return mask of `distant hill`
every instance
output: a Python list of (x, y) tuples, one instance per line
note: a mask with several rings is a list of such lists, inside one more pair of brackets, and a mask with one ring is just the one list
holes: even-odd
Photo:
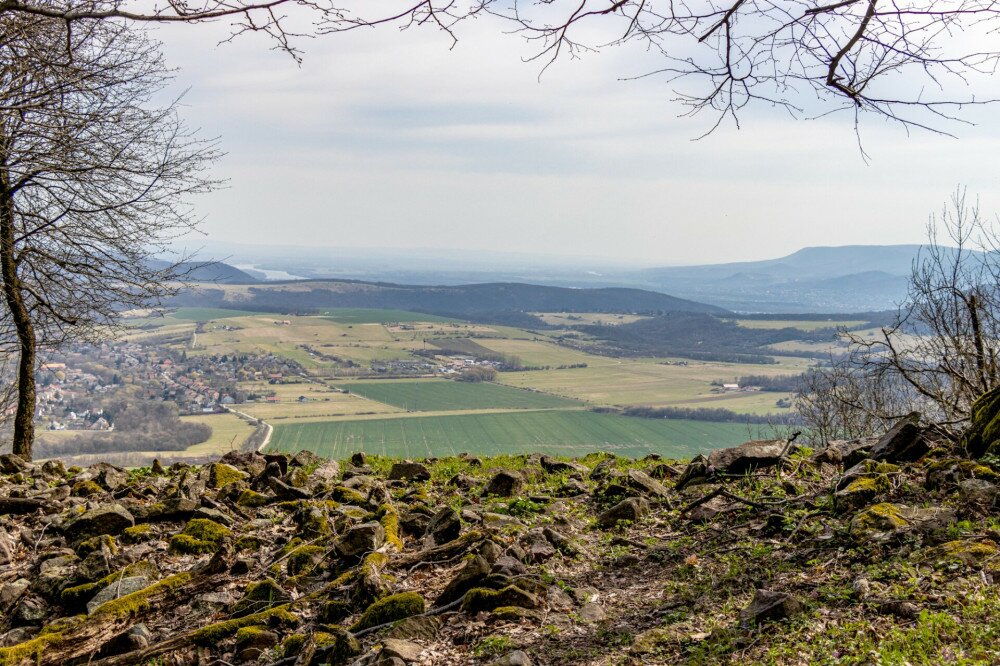
[(652, 268), (630, 273), (631, 280), (642, 286), (740, 311), (759, 312), (853, 312), (891, 309), (905, 299), (907, 283), (912, 264), (922, 248), (918, 245), (852, 245), (835, 247), (808, 247), (781, 258), (760, 261), (694, 266)]
[[(237, 284), (247, 284), (260, 282), (259, 280), (248, 273), (223, 262), (182, 262), (176, 265), (176, 273), (188, 281), (199, 283)], [(169, 267), (172, 263), (165, 261), (152, 261), (153, 268), (162, 269)]]
[(455, 316), (531, 312), (598, 312), (621, 313), (635, 312), (652, 313), (680, 312), (726, 314), (726, 309), (651, 291), (629, 288), (590, 288), (578, 289), (515, 283), (494, 283), (451, 286), (424, 286), (337, 280), (303, 281), (239, 285), (197, 284), (178, 295), (170, 304), (187, 306), (224, 307), (275, 312), (311, 312), (333, 307), (354, 307), (411, 310)]

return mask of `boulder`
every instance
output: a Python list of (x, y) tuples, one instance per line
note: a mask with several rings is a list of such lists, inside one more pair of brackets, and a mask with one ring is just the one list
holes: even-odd
[(662, 498), (668, 495), (668, 490), (664, 485), (647, 474), (639, 470), (629, 470), (626, 477), (628, 485), (644, 494)]
[(777, 440), (766, 440), (750, 441), (735, 447), (713, 451), (708, 457), (708, 464), (717, 472), (739, 475), (756, 468), (769, 467), (776, 465), (780, 462), (782, 453), (786, 450), (787, 440)]
[(147, 576), (132, 576), (121, 578), (116, 580), (99, 591), (87, 604), (87, 613), (93, 613), (96, 608), (105, 603), (122, 597), (137, 591), (144, 589), (153, 583)]
[(867, 454), (871, 448), (878, 440), (874, 438), (859, 438), (861, 439), (843, 440), (833, 440), (829, 441), (824, 449), (813, 456), (813, 460), (818, 463), (826, 463), (838, 465), (843, 464), (847, 461), (855, 456), (863, 453)]
[(528, 654), (522, 650), (515, 650), (506, 654), (491, 662), (488, 666), (533, 666), (533, 662)]
[(640, 498), (627, 498), (601, 513), (598, 518), (598, 526), (605, 529), (615, 527), (622, 522), (635, 522), (642, 518), (648, 510), (648, 503), (644, 500)]
[(923, 457), (930, 449), (930, 445), (918, 423), (920, 417), (919, 413), (914, 413), (897, 422), (871, 449), (870, 453), (871, 459), (893, 462), (913, 462)]
[(444, 606), (459, 599), (470, 589), (480, 586), (491, 572), (491, 566), (484, 558), (477, 555), (470, 559), (454, 578), (447, 585), (434, 602), (434, 606)]
[(572, 472), (586, 473), (590, 470), (580, 463), (570, 461), (562, 461), (556, 460), (544, 455), (539, 460), (540, 465), (547, 473), (574, 473)]
[(135, 524), (135, 520), (131, 513), (119, 504), (113, 504), (100, 507), (87, 511), (78, 517), (69, 521), (63, 525), (62, 530), (70, 540), (81, 540), (106, 534), (116, 536), (122, 533), (126, 528), (131, 527)]
[(394, 638), (386, 638), (383, 642), (383, 646), (380, 652), (380, 658), (390, 658), (394, 657), (399, 659), (406, 663), (411, 663), (419, 660), (421, 654), (424, 650), (423, 646), (409, 640)]
[(434, 542), (439, 545), (446, 543), (455, 539), (460, 535), (461, 527), (461, 522), (459, 516), (453, 508), (449, 507), (442, 507), (429, 521), (426, 530), (426, 534), (431, 537)]
[(426, 481), (430, 479), (430, 473), (427, 467), (421, 463), (409, 462), (399, 462), (393, 464), (388, 477), (391, 480), (403, 480), (408, 482), (421, 481)]
[(767, 590), (757, 589), (752, 601), (740, 614), (741, 622), (746, 626), (754, 626), (766, 622), (784, 620), (804, 610), (804, 605), (799, 601), (787, 593)]
[(380, 523), (372, 521), (355, 526), (349, 529), (344, 535), (337, 539), (334, 545), (338, 554), (344, 557), (355, 558), (376, 550), (385, 543), (385, 530)]
[(520, 493), (524, 485), (524, 480), (520, 475), (510, 471), (503, 470), (494, 475), (483, 491), (483, 495), (488, 496), (507, 497), (511, 497)]

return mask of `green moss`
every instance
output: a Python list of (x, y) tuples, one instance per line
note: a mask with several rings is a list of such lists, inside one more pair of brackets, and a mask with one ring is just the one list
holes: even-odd
[(955, 561), (971, 566), (977, 565), (990, 558), (996, 557), (1000, 550), (994, 543), (987, 541), (955, 540), (943, 544), (931, 550), (930, 556), (935, 559)]
[(293, 469), (289, 475), (289, 482), (293, 487), (300, 488), (304, 488), (308, 485), (309, 479), (309, 474), (305, 469), (298, 467)]
[(93, 480), (87, 480), (78, 482), (72, 486), (71, 494), (80, 497), (88, 497), (100, 494), (104, 492), (103, 488)]
[(258, 537), (250, 535), (240, 536), (235, 542), (234, 546), (237, 551), (256, 550), (260, 548), (263, 543), (262, 539)]
[(300, 519), (300, 526), (304, 537), (308, 539), (314, 539), (318, 537), (328, 536), (333, 533), (328, 516), (323, 510), (317, 507), (311, 507), (305, 509)]
[(899, 506), (889, 503), (878, 503), (855, 515), (851, 523), (851, 532), (857, 537), (863, 537), (872, 532), (888, 532), (903, 528), (909, 523), (901, 515)]
[(288, 657), (298, 655), (301, 651), (307, 638), (306, 634), (297, 633), (287, 636), (282, 644), (282, 652), (284, 656)]
[(267, 496), (249, 489), (245, 489), (239, 496), (236, 502), (238, 506), (254, 508), (265, 506), (268, 502)]
[(336, 501), (341, 503), (350, 504), (361, 505), (367, 502), (366, 496), (355, 490), (341, 486), (335, 486), (331, 491), (331, 497)]
[(204, 646), (211, 646), (235, 634), (240, 629), (247, 626), (266, 624), (269, 626), (296, 627), (301, 623), (300, 619), (289, 611), (287, 604), (243, 617), (224, 621), (207, 626), (195, 631), (192, 635), (192, 641), (196, 644)]
[(384, 529), (386, 542), (392, 545), (402, 552), (404, 546), (400, 536), (399, 521), (399, 517), (394, 507), (388, 504), (384, 504), (379, 509), (380, 516), (379, 521)]
[(102, 546), (106, 546), (110, 553), (113, 555), (118, 553), (118, 548), (117, 543), (114, 537), (109, 535), (102, 535), (86, 539), (78, 544), (76, 548), (77, 554), (83, 557), (93, 552), (101, 550)]
[(155, 536), (152, 526), (147, 523), (143, 523), (125, 529), (121, 538), (124, 542), (132, 544), (138, 543), (150, 540)]
[(149, 609), (155, 597), (170, 593), (190, 581), (193, 576), (188, 572), (182, 572), (168, 577), (148, 587), (114, 600), (109, 601), (96, 608), (91, 615), (95, 617), (102, 616), (127, 617)]
[(194, 518), (189, 521), (182, 533), (197, 540), (219, 542), (231, 536), (232, 532), (227, 528), (220, 524), (208, 519)]
[(219, 489), (231, 483), (242, 481), (247, 475), (234, 467), (221, 463), (215, 463), (210, 466), (208, 484), (210, 488)]
[(325, 549), (319, 546), (311, 545), (299, 547), (292, 552), (287, 561), (287, 568), (289, 575), (295, 576), (301, 574), (306, 574), (313, 570), (322, 560)]
[(869, 477), (862, 477), (853, 481), (842, 491), (849, 494), (860, 493), (880, 493), (890, 491), (890, 484), (888, 478), (883, 475)]
[(194, 555), (215, 553), (219, 546), (218, 542), (200, 540), (185, 534), (179, 534), (171, 537), (169, 550), (172, 554), (187, 555)]
[(49, 646), (62, 641), (62, 635), (58, 633), (49, 633), (40, 635), (34, 639), (8, 647), (0, 648), (0, 666), (19, 666), (26, 661), (40, 662), (43, 651)]
[(366, 609), (352, 628), (353, 632), (392, 622), (423, 613), (425, 609), (425, 603), (423, 598), (420, 594), (410, 591), (388, 596), (373, 603)]

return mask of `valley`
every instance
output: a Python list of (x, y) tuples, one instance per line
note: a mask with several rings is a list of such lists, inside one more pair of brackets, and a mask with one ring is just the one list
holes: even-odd
[[(664, 318), (656, 313), (534, 312), (520, 314), (542, 324), (534, 329), (394, 309), (326, 308), (311, 314), (277, 314), (213, 307), (181, 307), (158, 314), (139, 312), (125, 322), (131, 326), (119, 352), (142, 360), (143, 371), (124, 381), (119, 395), (155, 395), (176, 403), (181, 421), (209, 425), (212, 435), (197, 444), (176, 450), (128, 450), (119, 461), (146, 465), (153, 457), (190, 460), (260, 443), (262, 423), (273, 427), (267, 449), (290, 452), (307, 449), (338, 459), (358, 450), (398, 457), (439, 457), (465, 452), (483, 455), (536, 452), (577, 457), (600, 450), (638, 457), (654, 453), (679, 459), (787, 430), (794, 415), (791, 392), (740, 384), (741, 378), (787, 378), (802, 374), (835, 348), (833, 327), (870, 325), (865, 319), (738, 319), (702, 314), (751, 353), (737, 362), (648, 353), (645, 337), (634, 354), (611, 346), (624, 344), (617, 336), (635, 327), (640, 333)], [(96, 435), (54, 415), (39, 424), (42, 445)], [(658, 345), (684, 338), (687, 319), (655, 329)], [(646, 418), (624, 414), (676, 408), (681, 416)], [(778, 355), (768, 356), (766, 345), (787, 345)], [(770, 343), (775, 332), (784, 342)]]

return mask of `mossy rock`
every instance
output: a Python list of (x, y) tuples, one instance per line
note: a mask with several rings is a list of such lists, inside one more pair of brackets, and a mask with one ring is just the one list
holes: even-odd
[(215, 489), (220, 489), (229, 484), (241, 481), (249, 477), (247, 474), (229, 465), (222, 463), (213, 463), (209, 468), (209, 472), (208, 487)]
[(322, 562), (325, 551), (323, 547), (312, 545), (302, 546), (292, 551), (287, 560), (287, 570), (289, 575), (294, 576), (301, 574), (308, 574)]
[(79, 481), (72, 486), (71, 493), (73, 496), (82, 497), (88, 497), (103, 494), (105, 491), (99, 484), (92, 480), (86, 480), (84, 481)]
[(856, 538), (867, 538), (876, 533), (893, 532), (907, 527), (909, 523), (903, 516), (901, 511), (904, 507), (890, 503), (880, 503), (871, 506), (855, 515), (851, 521), (850, 530), (852, 535)]
[(285, 638), (281, 645), (282, 653), (287, 657), (297, 656), (301, 651), (307, 640), (307, 635), (300, 633), (296, 633), (290, 635)]
[[(247, 650), (251, 650), (256, 651), (250, 654), (258, 654), (279, 644), (279, 636), (274, 632), (262, 625), (252, 625), (238, 629), (235, 636), (235, 648), (238, 653), (242, 653)], [(244, 660), (249, 655), (243, 655)]]
[[(84, 557), (89, 554), (100, 550), (105, 546), (112, 555), (118, 554), (118, 546), (114, 537), (109, 535), (101, 535), (81, 541), (76, 547), (76, 552), (80, 557)], [(126, 530), (134, 528), (126, 528)]]
[(267, 496), (249, 489), (244, 489), (235, 502), (238, 506), (252, 508), (257, 508), (265, 506), (269, 501)]
[(996, 453), (1000, 439), (1000, 385), (978, 398), (972, 405), (970, 423), (962, 442), (969, 454), (977, 458), (989, 453)]
[(133, 544), (149, 541), (155, 537), (155, 533), (152, 526), (146, 523), (142, 523), (125, 529), (122, 535), (121, 540), (126, 543)]
[(204, 646), (211, 646), (236, 634), (238, 630), (244, 627), (265, 624), (272, 627), (282, 627), (293, 628), (298, 627), (301, 622), (300, 618), (289, 611), (287, 605), (282, 605), (262, 612), (209, 625), (195, 631), (190, 639), (196, 644)]
[(859, 509), (870, 504), (879, 496), (891, 490), (891, 484), (888, 477), (882, 473), (874, 476), (865, 476), (856, 479), (834, 494), (834, 500), (835, 508), (841, 512), (847, 512)]
[(955, 562), (971, 566), (983, 565), (986, 561), (995, 559), (1000, 551), (997, 545), (991, 541), (985, 540), (954, 540), (930, 549), (927, 554), (927, 559), (949, 562)]
[(299, 519), (300, 528), (304, 538), (309, 539), (314, 539), (331, 535), (333, 532), (329, 518), (325, 510), (319, 507), (313, 506), (304, 507)]
[(222, 541), (230, 537), (232, 533), (228, 528), (211, 520), (202, 518), (193, 518), (187, 524), (181, 534), (173, 536), (170, 541), (170, 552), (177, 554), (202, 554), (215, 553)]
[(258, 550), (263, 545), (264, 541), (260, 537), (249, 535), (245, 535), (240, 537), (235, 541), (234, 546), (237, 551), (254, 550)]
[(292, 486), (296, 488), (304, 488), (308, 485), (310, 477), (308, 471), (301, 467), (291, 469), (287, 477), (287, 482)]
[(955, 487), (962, 481), (969, 479), (978, 479), (997, 483), (1000, 479), (1000, 475), (989, 467), (973, 460), (952, 458), (939, 460), (927, 465), (925, 487), (930, 490)]
[(219, 543), (212, 541), (200, 540), (188, 535), (182, 534), (171, 536), (169, 551), (173, 554), (184, 555), (193, 555), (210, 554), (216, 552), (219, 547)]
[(390, 623), (425, 612), (425, 601), (419, 593), (410, 591), (388, 596), (373, 603), (364, 611), (359, 619), (352, 628), (352, 631), (358, 631), (381, 625)]
[(540, 605), (537, 597), (531, 593), (512, 585), (499, 590), (484, 588), (473, 588), (464, 595), (461, 607), (462, 611), (469, 613), (475, 613), (494, 610), (499, 607), (512, 606), (531, 609)]
[(350, 658), (361, 654), (362, 647), (359, 641), (348, 631), (340, 627), (326, 626), (323, 631), (317, 631), (313, 636), (320, 651), (323, 663), (337, 664), (346, 663)]
[(173, 592), (190, 581), (193, 576), (188, 572), (182, 572), (168, 577), (150, 586), (119, 598), (107, 602), (97, 607), (90, 615), (95, 616), (110, 616), (118, 618), (131, 617), (147, 610), (152, 607), (154, 598)]
[(330, 497), (337, 502), (345, 504), (362, 505), (367, 504), (367, 497), (358, 491), (342, 486), (336, 486), (330, 490)]
[(156, 566), (149, 561), (144, 560), (127, 565), (122, 569), (100, 579), (96, 581), (65, 588), (61, 591), (60, 599), (63, 605), (72, 610), (78, 610), (98, 592), (119, 579), (143, 576), (152, 579), (158, 578), (160, 574)]

